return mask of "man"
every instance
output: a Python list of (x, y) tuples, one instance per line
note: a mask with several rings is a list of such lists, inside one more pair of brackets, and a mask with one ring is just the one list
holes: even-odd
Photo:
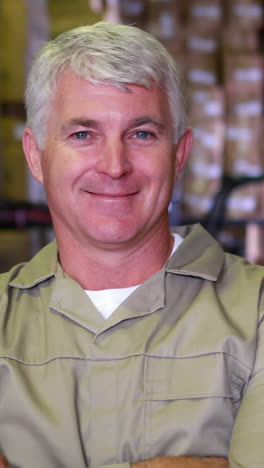
[(174, 184), (184, 164), (192, 143), (191, 130), (186, 127), (180, 80), (176, 65), (162, 46), (153, 37), (133, 27), (100, 23), (66, 32), (43, 48), (33, 65), (26, 94), (28, 125), (23, 138), (24, 151), (32, 174), (45, 187), (57, 242), (49, 245), (27, 264), (15, 266), (11, 271), (1, 276), (0, 379), (0, 451), (13, 467), (76, 467), (110, 465), (117, 468), (131, 463), (139, 468), (204, 467), (261, 467), (264, 462), (262, 431), (264, 417), (262, 319), (262, 268), (246, 264), (243, 260), (223, 253), (221, 248), (201, 227), (179, 228), (175, 235), (170, 234), (167, 210)]

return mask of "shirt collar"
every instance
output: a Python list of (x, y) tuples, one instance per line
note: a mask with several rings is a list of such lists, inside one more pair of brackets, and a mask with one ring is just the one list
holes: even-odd
[(18, 273), (12, 280), (9, 284), (14, 287), (21, 289), (26, 289), (31, 288), (40, 283), (56, 275), (57, 270), (58, 266), (58, 254), (57, 245), (56, 241), (53, 241), (38, 252), (29, 262), (24, 264), (20, 269)]
[(181, 243), (172, 257), (168, 261), (166, 267), (166, 272), (177, 274), (187, 275), (199, 277), (212, 281), (216, 281), (218, 277), (224, 261), (224, 252), (222, 248), (210, 234), (200, 225), (177, 227), (176, 232), (184, 238), (184, 242)]
[[(201, 225), (176, 227), (174, 231), (184, 238), (184, 240), (169, 260), (165, 266), (165, 270), (169, 273), (195, 276), (216, 282), (224, 260), (224, 253), (221, 247), (206, 231)], [(31, 288), (47, 279), (55, 276), (58, 269), (58, 253), (56, 241), (53, 241), (45, 247), (27, 263), (22, 266), (18, 273), (9, 284), (20, 289), (26, 289)]]

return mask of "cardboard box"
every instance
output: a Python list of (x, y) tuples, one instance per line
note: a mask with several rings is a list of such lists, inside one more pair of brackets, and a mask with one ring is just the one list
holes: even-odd
[(228, 199), (227, 204), (226, 218), (236, 220), (257, 219), (260, 213), (260, 208), (261, 200), (259, 190), (256, 184), (249, 184), (236, 189), (231, 193)]
[(240, 122), (250, 126), (255, 124), (255, 120), (257, 125), (260, 125), (259, 120), (263, 113), (263, 101), (258, 97), (251, 97), (250, 95), (240, 96), (232, 96), (232, 94), (226, 102), (227, 116), (236, 118)]
[(263, 5), (261, 0), (228, 0), (227, 5), (227, 14), (228, 22), (236, 28), (245, 29), (257, 29), (263, 26)]
[(173, 0), (157, 1), (150, 0), (148, 3), (147, 14), (147, 18), (146, 29), (154, 36), (159, 39), (166, 40), (170, 40), (175, 39), (179, 37), (179, 28), (181, 28), (181, 21), (179, 3)]
[(189, 87), (187, 94), (188, 113), (190, 120), (196, 122), (200, 120), (211, 120), (218, 119), (223, 120), (225, 115), (225, 97), (223, 88), (215, 86), (210, 87), (206, 88)]
[(123, 0), (119, 2), (120, 14), (120, 19), (123, 24), (134, 25), (140, 28), (146, 28), (147, 12), (147, 5), (146, 1), (142, 0)]
[(186, 52), (193, 55), (197, 54), (200, 55), (206, 55), (215, 56), (219, 53), (220, 43), (220, 37), (218, 33), (210, 31), (201, 31), (193, 29), (186, 31)]
[(250, 118), (247, 119), (244, 115), (236, 116), (228, 116), (227, 121), (227, 125), (225, 147), (225, 172), (230, 175), (235, 176), (259, 176), (263, 170), (263, 164), (260, 149), (260, 142), (263, 130), (262, 129), (262, 120), (257, 118), (254, 119)]
[(187, 86), (195, 88), (200, 88), (202, 87), (207, 88), (216, 87), (219, 83), (219, 76), (218, 61), (216, 55), (194, 54), (188, 54), (186, 57), (186, 78)]
[(255, 54), (259, 52), (260, 48), (260, 36), (258, 31), (254, 29), (240, 29), (233, 25), (224, 27), (221, 32), (221, 47), (223, 55), (230, 54), (247, 54), (251, 53)]
[(187, 24), (189, 29), (215, 31), (219, 30), (222, 24), (222, 14), (223, 16), (222, 0), (189, 0), (187, 8)]
[(263, 80), (264, 76), (263, 69), (263, 57), (259, 54), (229, 54), (224, 57), (224, 71), (225, 87), (228, 99), (231, 98), (246, 96), (249, 98), (261, 99), (263, 91)]
[(225, 131), (224, 120), (215, 117), (212, 121), (206, 119), (195, 122), (191, 122), (194, 134), (194, 141), (193, 146), (186, 164), (183, 180), (183, 212), (185, 216), (206, 215), (211, 208), (215, 194), (218, 192), (221, 186), (221, 181), (223, 170), (223, 150)]

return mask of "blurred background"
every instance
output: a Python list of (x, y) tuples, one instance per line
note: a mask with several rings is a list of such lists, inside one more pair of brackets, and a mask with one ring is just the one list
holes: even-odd
[(16, 263), (28, 260), (31, 256), (53, 237), (49, 215), (42, 187), (32, 179), (26, 168), (21, 145), (21, 137), (25, 126), (24, 91), (27, 74), (36, 52), (45, 42), (68, 29), (102, 20), (135, 25), (150, 32), (164, 44), (174, 57), (181, 68), (185, 78), (189, 118), (195, 135), (194, 145), (186, 168), (174, 191), (169, 209), (171, 225), (201, 222), (223, 245), (226, 250), (242, 255), (255, 263), (264, 264), (264, 163), (263, 76), (264, 37), (263, 4), (260, 0), (62, 0), (0, 0), (0, 271), (4, 271)]

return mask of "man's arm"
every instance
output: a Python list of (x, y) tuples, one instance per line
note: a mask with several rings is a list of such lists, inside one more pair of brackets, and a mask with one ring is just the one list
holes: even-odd
[(195, 457), (158, 457), (151, 459), (142, 461), (135, 463), (130, 464), (128, 463), (97, 466), (93, 468), (229, 468), (229, 464), (228, 460), (224, 458), (212, 457), (201, 458)]
[(230, 463), (232, 467), (247, 468), (259, 468), (264, 467), (264, 445), (263, 441), (264, 419), (264, 293), (263, 293), (260, 316), (258, 332), (258, 344), (254, 368), (248, 385), (237, 415), (231, 438), (229, 454)]
[[(127, 468), (131, 466), (131, 468), (229, 468), (229, 464), (227, 460), (223, 458), (217, 458), (211, 457), (207, 458), (185, 457), (161, 457), (135, 463), (131, 465), (125, 463), (125, 464), (104, 465), (101, 467), (94, 467), (97, 468), (117, 468), (122, 466)], [(0, 455), (0, 468), (11, 468), (7, 461), (6, 458)]]
[[(223, 458), (219, 458), (211, 457), (207, 458), (185, 457), (160, 457), (132, 464), (130, 468), (229, 468), (229, 464), (227, 460)], [(0, 455), (0, 468), (11, 468), (7, 461), (6, 458)], [(106, 468), (116, 468), (123, 465), (129, 467), (129, 464), (117, 464), (115, 465), (102, 465)], [(102, 468), (101, 466), (96, 468)]]
[(212, 457), (201, 458), (195, 457), (158, 457), (156, 458), (132, 464), (132, 468), (228, 468), (229, 464), (228, 460), (224, 458)]
[(264, 322), (262, 322), (260, 329), (257, 354), (255, 364), (254, 372), (251, 378), (237, 415), (231, 439), (230, 446), (229, 457), (232, 467), (249, 468), (259, 468), (264, 467), (264, 445), (263, 441), (264, 421)]

